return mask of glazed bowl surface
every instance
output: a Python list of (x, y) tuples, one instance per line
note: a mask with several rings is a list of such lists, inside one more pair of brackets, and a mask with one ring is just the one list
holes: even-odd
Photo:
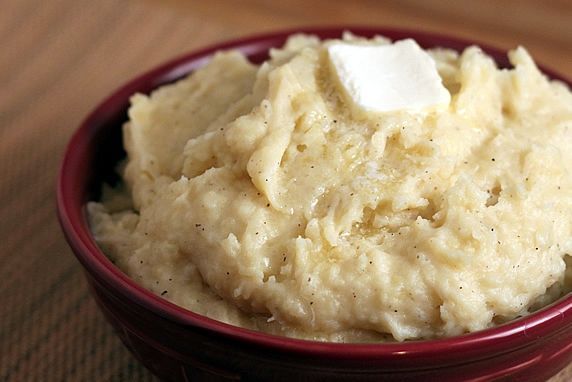
[[(117, 182), (113, 169), (126, 152), (122, 149), (121, 126), (126, 120), (130, 96), (136, 92), (147, 93), (164, 84), (173, 82), (205, 64), (217, 50), (239, 49), (255, 64), (267, 59), (269, 48), (282, 46), (290, 34), (306, 31), (322, 38), (339, 38), (345, 29), (364, 37), (383, 35), (394, 40), (413, 38), (424, 48), (443, 47), (459, 50), (476, 43), (502, 67), (509, 66), (505, 52), (471, 41), (429, 33), (383, 28), (344, 27), (298, 29), (262, 35), (224, 43), (203, 49), (173, 60), (131, 81), (104, 100), (81, 124), (68, 144), (60, 170), (57, 187), (57, 209), (62, 228), (71, 248), (83, 267), (91, 292), (99, 307), (124, 343), (145, 366), (164, 380), (290, 380), (294, 379), (426, 381), (481, 381), (501, 379), (525, 381), (537, 381), (549, 378), (572, 361), (572, 294), (531, 315), (494, 328), (462, 336), (434, 340), (376, 344), (341, 344), (307, 341), (275, 336), (228, 325), (188, 311), (165, 300), (140, 286), (115, 267), (95, 243), (87, 222), (86, 202), (97, 199), (102, 182)], [(572, 84), (552, 71), (541, 68), (550, 77)]]

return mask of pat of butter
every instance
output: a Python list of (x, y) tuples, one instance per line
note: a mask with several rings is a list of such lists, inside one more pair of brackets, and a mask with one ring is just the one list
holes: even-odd
[(443, 85), (434, 61), (413, 39), (406, 39), (387, 45), (355, 45), (344, 43), (334, 44), (328, 47), (329, 60), (344, 94), (359, 110), (370, 112), (386, 112), (402, 110), (411, 111), (425, 111), (430, 109), (448, 106), (451, 96)]

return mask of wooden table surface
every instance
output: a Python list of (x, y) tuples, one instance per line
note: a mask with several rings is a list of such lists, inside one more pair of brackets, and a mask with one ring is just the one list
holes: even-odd
[[(466, 2), (427, 0), (381, 1), (370, 0), (341, 2), (321, 0), (244, 1), (220, 0), (197, 1), (155, 0), (1, 0), (0, 5), (0, 204), (0, 381), (39, 380), (153, 380), (152, 376), (133, 359), (117, 340), (89, 297), (79, 266), (66, 245), (55, 217), (54, 188), (57, 169), (66, 142), (80, 121), (99, 100), (128, 79), (169, 58), (208, 44), (253, 33), (306, 25), (357, 24), (395, 26), (448, 33), (478, 40), (507, 49), (522, 43), (539, 61), (572, 78), (572, 1), (488, 0)], [(572, 381), (572, 365), (550, 381)]]

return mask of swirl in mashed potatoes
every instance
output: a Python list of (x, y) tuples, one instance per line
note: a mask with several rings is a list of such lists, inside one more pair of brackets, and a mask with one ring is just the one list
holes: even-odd
[[(572, 284), (572, 117), (572, 93), (564, 84), (545, 78), (523, 47), (508, 53), (514, 68), (502, 70), (476, 46), (459, 53), (439, 48), (428, 51), (451, 98), (448, 108), (426, 112), (352, 113), (332, 78), (326, 47), (335, 41), (322, 41), (310, 36), (293, 36), (283, 48), (270, 51), (270, 59), (258, 67), (237, 52), (219, 52), (206, 66), (172, 85), (161, 87), (149, 95), (133, 95), (128, 121), (124, 127), (124, 142), (128, 156), (123, 172), (127, 192), (106, 192), (101, 203), (89, 203), (91, 226), (97, 240), (110, 258), (135, 281), (174, 303), (217, 320), (280, 335), (339, 342), (419, 339), (455, 335), (480, 330), (529, 313), (569, 292)], [(347, 37), (347, 44), (389, 44), (383, 37), (371, 40)]]

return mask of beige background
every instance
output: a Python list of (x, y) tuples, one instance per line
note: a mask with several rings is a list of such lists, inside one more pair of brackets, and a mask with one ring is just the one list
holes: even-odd
[[(171, 57), (208, 44), (235, 37), (293, 26), (343, 23), (395, 26), (437, 31), (480, 40), (507, 49), (523, 43), (540, 62), (572, 78), (572, 1), (486, 0), (469, 2), (424, 0), (387, 1), (314, 1), (308, 0), (274, 1), (254, 0), (246, 1), (216, 0), (199, 1), (119, 0), (0, 0), (0, 356), (0, 381), (38, 380), (152, 380), (151, 376), (133, 359), (114, 336), (88, 295), (80, 268), (64, 241), (55, 218), (54, 189), (56, 172), (65, 143), (82, 118), (99, 100), (128, 79)], [(571, 365), (552, 381), (572, 381)]]

